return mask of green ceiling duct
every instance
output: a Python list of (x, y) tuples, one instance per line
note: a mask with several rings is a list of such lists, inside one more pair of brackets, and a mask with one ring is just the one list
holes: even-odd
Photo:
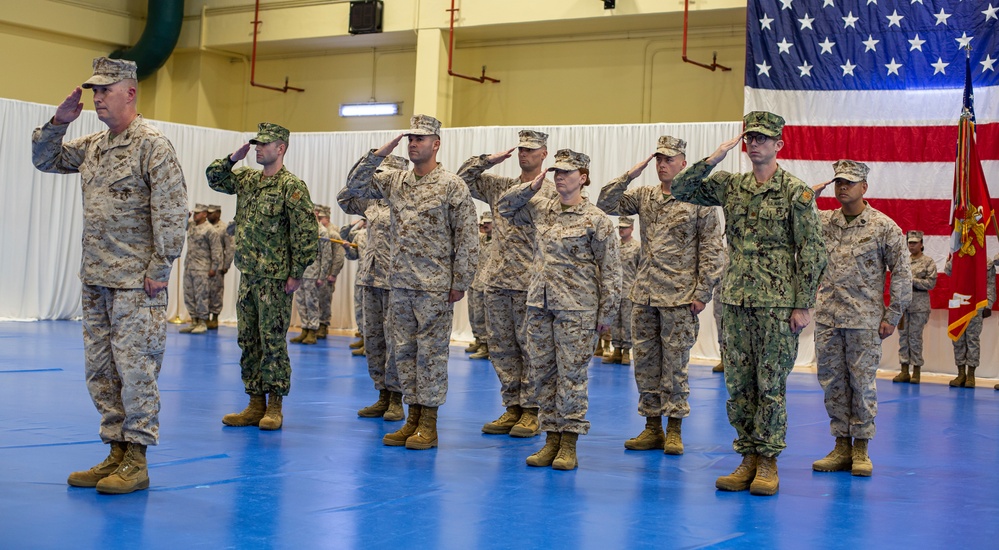
[(184, 13), (184, 0), (148, 0), (147, 17), (146, 25), (138, 42), (132, 47), (112, 52), (108, 57), (135, 61), (137, 65), (137, 77), (142, 80), (152, 75), (167, 61), (178, 41), (182, 26)]

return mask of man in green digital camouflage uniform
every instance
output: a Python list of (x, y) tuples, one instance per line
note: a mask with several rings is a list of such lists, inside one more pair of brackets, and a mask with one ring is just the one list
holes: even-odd
[[(283, 422), (282, 400), (290, 391), (291, 367), (285, 338), (290, 322), (293, 292), (298, 289), (306, 269), (316, 258), (318, 229), (312, 201), (306, 184), (286, 169), (283, 162), (288, 146), (289, 130), (272, 123), (259, 123), (257, 135), (231, 155), (215, 161), (206, 170), (209, 185), (216, 191), (237, 195), (235, 262), (241, 273), (237, 300), (238, 342), (242, 352), (240, 361), (242, 378), (251, 402), (242, 412), (225, 415), (222, 423), (231, 426), (257, 426), (264, 430), (279, 430)], [(256, 161), (263, 166), (263, 170), (241, 167), (233, 171), (234, 165), (244, 159), (252, 143), (256, 149)]]
[[(786, 380), (796, 358), (799, 332), (811, 322), (810, 312), (827, 259), (813, 190), (777, 165), (777, 153), (785, 146), (782, 137), (784, 119), (770, 112), (754, 111), (744, 117), (745, 133), (721, 144), (713, 154), (676, 177), (671, 190), (676, 199), (706, 206), (722, 206), (725, 214), (729, 261), (723, 277), (721, 300), (724, 305), (724, 338), (723, 361), (728, 392), (727, 413), (738, 435), (732, 446), (744, 459), (732, 474), (718, 478), (716, 488), (728, 491), (750, 490), (754, 495), (773, 495), (780, 489), (776, 459), (786, 445)], [(737, 174), (710, 171), (744, 140), (753, 171)]]

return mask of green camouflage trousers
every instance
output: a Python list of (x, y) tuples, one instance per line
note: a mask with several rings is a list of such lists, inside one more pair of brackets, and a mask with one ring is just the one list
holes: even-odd
[(981, 345), (980, 339), (983, 323), (983, 318), (980, 310), (970, 321), (965, 331), (959, 339), (952, 342), (954, 351), (955, 363), (957, 366), (978, 367), (980, 363)]
[(449, 357), (449, 346), (453, 320), (453, 304), (448, 302), (448, 292), (431, 292), (394, 288), (390, 292), (390, 316), (393, 333), (392, 340), (395, 350), (395, 362), (404, 398), (406, 403), (434, 407), (439, 407), (445, 403), (448, 386), (447, 365)]
[(898, 331), (900, 344), (899, 353), (900, 363), (920, 367), (924, 364), (923, 355), (923, 331), (931, 312), (907, 312), (903, 313), (903, 320), (899, 325)]
[(531, 376), (540, 384), (538, 397), (540, 429), (546, 432), (572, 432), (582, 435), (588, 433), (591, 424), (585, 418), (588, 407), (588, 367), (592, 358), (597, 336), (596, 329), (597, 311), (555, 311), (528, 306), (527, 318)]
[(242, 351), (240, 361), (242, 378), (247, 394), (253, 395), (272, 394), (286, 396), (290, 390), (291, 365), (287, 351), (286, 335), (290, 324), (292, 296), (284, 292), (286, 280), (273, 279), (243, 275), (239, 285), (237, 303), (238, 331), (238, 344)]
[(394, 346), (392, 342), (392, 324), (390, 314), (390, 290), (380, 288), (361, 286), (363, 306), (363, 320), (365, 324), (363, 331), (365, 337), (364, 346), (369, 375), (374, 383), (375, 388), (379, 390), (385, 389), (401, 393), (401, 389), (394, 356)]
[(165, 349), (167, 292), (162, 290), (155, 298), (150, 298), (143, 289), (114, 289), (83, 284), (82, 292), (83, 330), (86, 384), (94, 404), (101, 416), (100, 435), (103, 442), (130, 442), (145, 445), (156, 445), (158, 441), (160, 402), (157, 381)]
[(646, 417), (664, 416), (683, 419), (690, 414), (689, 397), (688, 370), (690, 350), (695, 342), (699, 327), (699, 320), (691, 314), (689, 306), (659, 307), (635, 304), (633, 308), (632, 321), (634, 340), (635, 377), (639, 393), (638, 413)]
[(882, 342), (877, 329), (843, 329), (817, 324), (815, 328), (815, 342), (818, 380), (823, 389), (825, 406), (830, 418), (830, 434), (835, 437), (849, 437), (872, 440), (875, 434), (874, 420), (877, 413), (876, 371), (882, 355)]
[(503, 406), (508, 407), (516, 405), (531, 408), (537, 407), (537, 381), (531, 376), (532, 371), (529, 367), (526, 317), (527, 311), (527, 291), (490, 288), (485, 292), (485, 307), (489, 312), (487, 320), (489, 350), (490, 358), (501, 385), (501, 397)]
[(734, 450), (741, 454), (756, 454), (775, 458), (786, 446), (785, 441), (787, 421), (786, 400), (786, 380), (793, 367), (798, 347), (798, 335), (791, 331), (789, 323), (792, 308), (762, 307), (746, 307), (724, 304), (723, 320), (724, 336), (723, 357), (725, 380), (729, 396), (726, 405), (729, 421), (736, 430), (737, 436), (733, 443)]

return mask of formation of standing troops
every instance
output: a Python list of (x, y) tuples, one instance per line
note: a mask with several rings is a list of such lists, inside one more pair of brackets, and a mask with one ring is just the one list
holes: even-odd
[[(483, 433), (527, 438), (546, 432), (544, 445), (525, 459), (529, 466), (577, 469), (577, 441), (588, 432), (588, 368), (598, 336), (611, 331), (614, 349), (609, 362), (628, 363), (633, 349), (639, 414), (647, 419), (644, 431), (623, 443), (627, 449), (683, 454), (681, 423), (690, 413), (687, 362), (699, 328), (698, 315), (716, 292), (722, 312), (722, 360), (729, 397), (726, 408), (742, 463), (715, 483), (718, 489), (773, 496), (779, 489), (777, 458), (786, 447), (786, 381), (797, 352), (798, 336), (815, 311), (818, 370), (835, 447), (812, 468), (870, 477), (874, 469), (867, 452), (877, 410), (875, 376), (883, 341), (902, 322), (902, 371), (895, 381), (918, 383), (927, 290), (933, 287), (936, 267), (922, 255), (922, 233), (902, 230), (866, 202), (868, 166), (852, 160), (837, 161), (831, 181), (810, 187), (778, 166), (784, 119), (760, 110), (745, 115), (745, 131), (687, 169), (685, 141), (663, 135), (651, 155), (603, 187), (595, 206), (583, 191), (590, 183), (590, 156), (561, 148), (546, 171), (547, 134), (523, 129), (516, 148), (467, 160), (455, 175), (437, 163), (441, 122), (426, 115), (413, 116), (410, 129), (357, 161), (336, 201), (346, 213), (365, 217), (363, 223), (331, 231), (328, 207), (313, 204), (306, 184), (283, 166), (291, 132), (277, 124), (261, 123), (254, 139), (207, 167), (210, 188), (238, 196), (235, 221), (222, 229), (219, 206), (198, 204), (187, 222), (186, 304), (194, 320), (184, 332), (201, 333), (218, 324), (223, 278), (233, 258), (241, 273), (237, 303), (241, 374), (250, 404), (221, 420), (228, 426), (280, 430), (291, 371), (286, 339), (294, 293), (302, 313), (304, 345), (326, 336), (331, 291), (346, 256), (359, 262), (355, 291), (365, 356), (379, 398), (357, 415), (406, 423), (382, 443), (421, 451), (438, 446), (437, 417), (448, 390), (447, 364), (454, 303), (470, 292), (486, 314), (472, 314), (478, 338), (497, 372), (505, 412), (482, 426)], [(106, 459), (88, 470), (71, 473), (68, 484), (122, 494), (149, 488), (146, 447), (157, 443), (159, 399), (156, 382), (165, 342), (165, 286), (183, 243), (186, 188), (172, 145), (136, 113), (135, 63), (99, 57), (85, 86), (94, 88), (94, 103), (108, 130), (63, 143), (66, 128), (83, 110), (78, 87), (33, 135), (33, 162), (40, 170), (83, 174), (84, 208), (83, 298), (87, 383), (101, 417), (101, 439), (112, 447)], [(986, 308), (954, 346), (960, 376), (950, 384), (973, 388), (981, 320), (991, 313)], [(731, 150), (743, 143), (753, 168), (742, 175), (713, 170)], [(517, 152), (521, 174), (511, 178), (486, 173)], [(819, 212), (814, 198), (832, 184), (841, 208)], [(627, 189), (654, 159), (660, 185)], [(260, 169), (235, 168), (254, 144)], [(391, 154), (405, 136), (412, 164)], [(473, 198), (488, 203), (490, 210), (477, 224)], [(995, 299), (994, 262), (989, 261), (989, 307)], [(115, 215), (123, 203), (139, 215), (123, 220)], [(891, 272), (890, 302), (883, 304), (884, 277)], [(631, 238), (634, 220), (639, 217), (641, 244)], [(141, 182), (119, 177), (124, 167)], [(607, 214), (620, 216), (616, 229)]]

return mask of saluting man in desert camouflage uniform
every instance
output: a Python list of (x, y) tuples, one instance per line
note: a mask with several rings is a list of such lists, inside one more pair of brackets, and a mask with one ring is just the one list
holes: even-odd
[[(363, 217), (355, 222), (346, 224), (340, 227), (339, 231), (340, 239), (350, 244), (344, 244), (346, 259), (352, 261), (360, 261), (367, 246), (367, 220)], [(366, 356), (364, 335), (365, 325), (363, 314), (363, 299), (362, 286), (355, 274), (355, 281), (353, 291), (353, 305), (356, 329), (355, 336), (359, 339), (349, 344), (349, 348), (353, 350), (351, 355), (358, 356)], [(384, 171), (384, 165), (378, 168)]]
[[(493, 243), (485, 256), (485, 269), (489, 276), (485, 293), (485, 306), (488, 312), (487, 325), (491, 361), (501, 384), (500, 394), (505, 411), (497, 419), (485, 424), (481, 430), (488, 434), (508, 434), (514, 437), (533, 437), (540, 433), (537, 398), (538, 380), (532, 373), (529, 362), (526, 318), (527, 312), (527, 296), (534, 256), (535, 227), (531, 224), (515, 225), (497, 213), (497, 202), (510, 188), (532, 181), (540, 174), (546, 174), (541, 167), (547, 155), (547, 133), (531, 130), (520, 130), (518, 146), (492, 155), (485, 154), (469, 158), (457, 173), (468, 185), (473, 198), (488, 203), (493, 214)], [(516, 152), (521, 172), (518, 177), (507, 177), (486, 173), (491, 168), (510, 158)], [(546, 178), (536, 196), (550, 199), (558, 196), (552, 182)]]
[[(393, 332), (390, 316), (390, 279), (392, 238), (391, 211), (385, 199), (368, 199), (351, 197), (347, 188), (342, 188), (338, 194), (337, 201), (343, 211), (351, 215), (363, 215), (367, 221), (365, 229), (356, 233), (356, 247), (344, 246), (348, 258), (360, 261), (355, 275), (356, 287), (361, 293), (363, 330), (365, 337), (364, 349), (367, 360), (369, 375), (380, 395), (374, 404), (358, 409), (358, 416), (368, 418), (380, 417), (387, 421), (398, 421), (404, 418), (402, 403), (402, 391), (394, 359)], [(375, 172), (408, 171), (409, 160), (395, 155), (389, 155)]]
[(641, 255), (641, 246), (639, 241), (633, 238), (634, 218), (627, 216), (620, 216), (618, 222), (618, 231), (620, 238), (620, 253), (622, 273), (622, 284), (620, 304), (611, 323), (611, 328), (613, 351), (610, 355), (604, 354), (602, 363), (631, 365), (632, 333), (632, 317), (633, 303), (629, 297), (636, 281)]
[[(824, 458), (813, 463), (813, 470), (826, 472), (850, 470), (854, 476), (870, 476), (874, 467), (868, 455), (868, 443), (875, 433), (874, 421), (877, 411), (876, 372), (881, 359), (882, 341), (893, 333), (912, 297), (912, 278), (908, 254), (902, 231), (892, 219), (870, 206), (863, 197), (868, 187), (868, 165), (851, 160), (839, 160), (834, 165), (833, 180), (813, 187), (817, 194), (831, 183), (842, 208), (819, 212), (829, 261), (817, 294), (815, 341), (818, 379), (823, 389), (826, 409), (831, 419), (830, 430), (836, 441), (834, 449)], [(891, 271), (890, 303), (886, 309), (884, 302), (885, 271)]]
[[(100, 438), (112, 447), (106, 460), (86, 471), (73, 472), (68, 479), (70, 486), (95, 487), (101, 493), (128, 493), (149, 487), (146, 448), (158, 444), (160, 403), (157, 382), (166, 344), (167, 287), (173, 262), (180, 256), (184, 244), (188, 189), (172, 143), (136, 112), (137, 89), (136, 64), (130, 60), (95, 58), (92, 77), (78, 87), (57, 107), (55, 115), (32, 134), (32, 162), (40, 171), (82, 175), (83, 227), (81, 270), (85, 377), (90, 395), (101, 416)], [(93, 89), (95, 111), (108, 130), (62, 142), (70, 124), (82, 113), (82, 88)]]
[[(893, 382), (920, 384), (921, 368), (924, 364), (923, 353), (923, 332), (931, 312), (929, 292), (935, 287), (938, 275), (938, 268), (936, 262), (924, 253), (923, 231), (911, 230), (907, 234), (907, 244), (910, 254), (910, 263), (912, 274), (912, 300), (906, 309), (898, 325), (899, 339), (899, 357), (901, 365), (901, 372), (893, 378)], [(911, 376), (909, 370), (910, 364), (912, 368)]]
[(188, 224), (187, 241), (187, 253), (185, 258), (184, 281), (184, 296), (185, 306), (192, 318), (190, 325), (178, 331), (182, 333), (202, 334), (208, 330), (207, 323), (210, 314), (211, 288), (215, 279), (219, 277), (219, 270), (223, 261), (223, 252), (218, 233), (208, 220), (208, 206), (198, 203)]
[(527, 299), (527, 328), (531, 369), (539, 384), (540, 429), (546, 432), (546, 441), (542, 449), (527, 458), (527, 465), (573, 471), (578, 465), (576, 447), (578, 436), (587, 434), (591, 425), (585, 418), (588, 407), (588, 368), (597, 334), (605, 331), (618, 305), (621, 283), (619, 245), (611, 220), (590, 202), (581, 189), (589, 183), (589, 156), (563, 148), (556, 153), (553, 167), (557, 198), (536, 197), (543, 187), (545, 174), (541, 173), (532, 181), (512, 187), (497, 203), (498, 213), (517, 226), (532, 224), (536, 230), (535, 256)]
[[(238, 342), (242, 352), (240, 360), (242, 380), (250, 400), (243, 412), (224, 415), (223, 423), (230, 426), (257, 426), (263, 430), (279, 430), (283, 423), (283, 399), (290, 391), (291, 367), (285, 338), (290, 324), (293, 293), (300, 287), (305, 270), (316, 259), (318, 226), (307, 184), (286, 169), (283, 160), (289, 144), (289, 131), (280, 125), (267, 122), (258, 124), (258, 134), (230, 155), (212, 162), (205, 172), (211, 188), (222, 193), (237, 195), (235, 262), (241, 273), (237, 302)], [(233, 170), (234, 165), (244, 159), (251, 145), (255, 145), (257, 163), (263, 166), (263, 170), (241, 167)]]
[[(632, 450), (663, 450), (666, 454), (679, 455), (684, 452), (681, 434), (681, 420), (690, 414), (688, 372), (689, 355), (699, 330), (698, 315), (711, 299), (711, 293), (719, 274), (717, 259), (720, 255), (721, 237), (717, 208), (682, 203), (671, 194), (674, 178), (686, 166), (685, 153), (686, 141), (670, 136), (660, 136), (655, 152), (603, 187), (597, 206), (607, 213), (621, 215), (638, 215), (642, 234), (642, 258), (630, 296), (633, 303), (632, 323), (635, 357), (635, 376), (639, 394), (638, 413), (646, 418), (646, 427), (638, 436), (625, 441), (625, 447)], [(654, 159), (660, 185), (627, 190), (629, 183), (638, 177)], [(662, 427), (662, 415), (668, 418), (666, 433)]]
[(222, 262), (218, 270), (218, 274), (210, 279), (210, 292), (209, 307), (210, 317), (206, 324), (208, 330), (216, 330), (218, 326), (218, 318), (223, 307), (224, 291), (225, 284), (224, 280), (225, 276), (232, 264), (235, 251), (233, 237), (228, 230), (228, 225), (221, 223), (221, 205), (208, 205), (208, 220), (218, 234), (222, 249)]
[[(489, 250), (493, 241), (492, 235), (493, 229), (493, 218), (491, 212), (482, 213), (479, 224), (479, 260), (477, 264), (472, 285), (467, 295), (469, 321), (473, 332), (474, 340), (473, 344), (478, 344), (476, 349), (472, 351), (471, 359), (490, 359), (487, 332), (487, 309), (485, 303), (485, 291), (491, 274), (486, 270)], [(470, 352), (471, 346), (464, 351)]]
[[(345, 264), (345, 250), (340, 243), (331, 241), (332, 266), (324, 284), (319, 286), (318, 304), (319, 308), (318, 317), (318, 328), (315, 335), (317, 340), (325, 340), (328, 335), (328, 331), (332, 318), (331, 302), (337, 280)], [(323, 205), (317, 212), (319, 225), (326, 230), (327, 238), (334, 239), (340, 238), (335, 227), (330, 225), (330, 206)]]
[[(447, 364), (454, 303), (460, 300), (471, 285), (478, 254), (476, 212), (467, 188), (460, 178), (444, 169), (436, 159), (440, 144), (440, 122), (431, 116), (417, 115), (411, 118), (411, 129), (365, 157), (350, 173), (347, 184), (349, 196), (374, 199), (384, 198), (390, 207), (393, 231), (390, 305), (396, 361), (405, 400), (410, 406), (406, 424), (399, 430), (384, 437), (383, 444), (423, 450), (438, 446), (437, 423), (438, 408), (445, 403), (447, 388)], [(376, 173), (377, 168), (399, 143), (404, 136), (408, 136), (408, 149), (414, 170)]]
[[(796, 358), (799, 332), (810, 323), (809, 308), (814, 306), (816, 293), (827, 259), (813, 190), (777, 165), (776, 155), (784, 146), (782, 134), (785, 119), (771, 112), (755, 111), (744, 116), (745, 133), (720, 145), (715, 152), (677, 176), (671, 189), (678, 200), (706, 206), (723, 206), (729, 257), (722, 284), (724, 345), (723, 360), (729, 398), (727, 405), (729, 419), (738, 434), (732, 446), (744, 459), (733, 474), (717, 478), (716, 488), (728, 491), (750, 490), (753, 495), (774, 496), (780, 487), (776, 459), (786, 445), (786, 380)], [(743, 174), (711, 171), (743, 140), (754, 170)]]
[[(317, 219), (317, 253), (316, 260), (308, 266), (303, 274), (302, 285), (295, 291), (294, 300), (297, 306), (302, 328), (301, 334), (297, 337), (290, 339), (291, 342), (312, 345), (316, 344), (320, 321), (321, 307), (320, 303), (324, 295), (324, 287), (329, 284), (329, 278), (333, 270), (333, 249), (326, 227), (320, 222), (323, 217), (329, 218), (328, 208), (321, 205), (315, 205), (314, 212)], [(335, 249), (343, 251), (338, 245)], [(341, 263), (340, 268), (342, 268), (342, 254)]]

